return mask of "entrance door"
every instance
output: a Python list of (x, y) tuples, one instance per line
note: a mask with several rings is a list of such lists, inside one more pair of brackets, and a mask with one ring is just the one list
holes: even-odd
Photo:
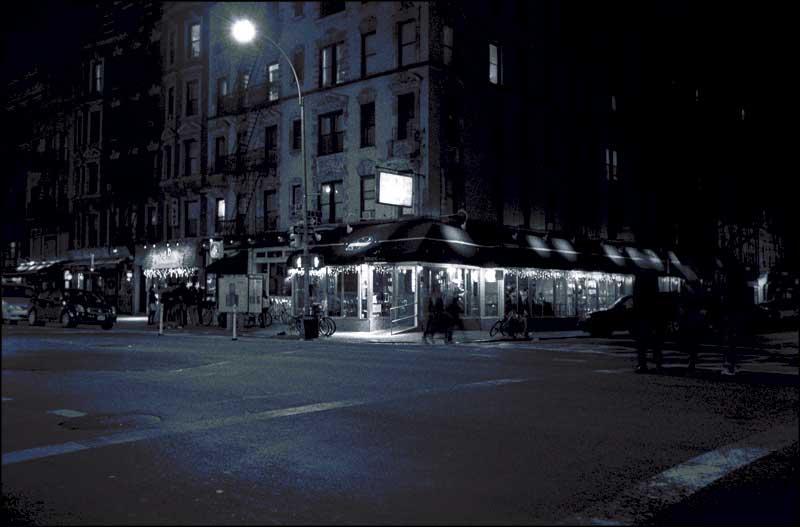
[(398, 321), (392, 323), (392, 328), (403, 329), (416, 327), (418, 323), (419, 314), (416, 281), (417, 279), (415, 266), (406, 266), (398, 265), (396, 269), (395, 290), (394, 294), (395, 300), (395, 307), (392, 311), (391, 316), (393, 321)]

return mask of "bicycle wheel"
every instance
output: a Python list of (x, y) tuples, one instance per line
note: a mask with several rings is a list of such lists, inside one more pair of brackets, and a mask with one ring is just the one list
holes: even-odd
[(326, 337), (330, 337), (334, 333), (336, 329), (335, 322), (329, 317), (322, 317), (320, 321), (320, 333)]
[(268, 312), (266, 312), (261, 315), (261, 327), (269, 327), (272, 325), (273, 321), (272, 315)]
[(489, 332), (490, 337), (494, 337), (498, 332), (501, 332), (503, 325), (503, 320), (498, 320), (492, 327)]
[(329, 323), (330, 329), (329, 334), (328, 332), (327, 336), (332, 336), (336, 331), (336, 324), (334, 320), (333, 319), (329, 317), (325, 317)]

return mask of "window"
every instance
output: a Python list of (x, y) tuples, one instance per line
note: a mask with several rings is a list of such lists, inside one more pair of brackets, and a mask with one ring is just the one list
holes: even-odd
[(92, 144), (96, 144), (100, 142), (101, 113), (99, 110), (90, 112), (90, 119), (89, 142)]
[(240, 72), (239, 77), (239, 88), (242, 92), (246, 91), (249, 85), (250, 73), (248, 72)]
[(175, 90), (173, 86), (168, 89), (167, 106), (167, 114), (168, 114), (167, 118), (171, 121), (174, 117)]
[(224, 157), (227, 155), (226, 140), (225, 136), (218, 136), (215, 140), (215, 170), (220, 173), (224, 168)]
[(361, 147), (375, 146), (375, 103), (373, 102), (361, 105)]
[(155, 240), (159, 238), (158, 233), (158, 208), (155, 206), (147, 206), (147, 238), (151, 241)]
[(362, 77), (375, 73), (377, 70), (377, 54), (375, 41), (376, 39), (376, 32), (373, 32), (362, 34), (361, 39), (361, 73)]
[(295, 17), (298, 17), (303, 16), (304, 12), (304, 2), (298, 1), (294, 1), (293, 4), (293, 13)]
[(445, 25), (443, 28), (443, 63), (446, 65), (451, 65), (453, 58), (453, 28), (449, 26)]
[(226, 214), (226, 206), (224, 198), (218, 198), (216, 201), (216, 230), (217, 232), (221, 231), (222, 222), (225, 220)]
[(406, 94), (398, 95), (398, 118), (397, 139), (400, 140), (407, 139), (411, 133), (415, 116), (415, 110), (414, 93), (410, 93)]
[(322, 184), (321, 187), (319, 207), (321, 214), (321, 221), (324, 223), (336, 223), (341, 222), (343, 196), (342, 187), (342, 181), (335, 181)]
[(618, 177), (617, 150), (607, 148), (605, 152), (606, 179), (609, 180), (617, 181)]
[(93, 72), (92, 87), (93, 91), (97, 93), (101, 93), (103, 89), (103, 62), (93, 62)]
[(615, 95), (611, 95), (610, 107), (612, 113), (617, 111), (617, 102), (616, 97)]
[(199, 201), (196, 200), (192, 201), (184, 202), (185, 214), (185, 224), (184, 235), (187, 237), (191, 237), (198, 236), (199, 232), (200, 206)]
[(320, 2), (320, 17), (325, 17), (345, 10), (345, 3), (343, 0), (333, 1), (330, 0), (326, 1), (324, 0)]
[(172, 176), (172, 145), (168, 145), (164, 147), (164, 160), (163, 164), (164, 170), (164, 175), (165, 179), (170, 179)]
[(195, 23), (190, 26), (190, 58), (196, 58), (200, 57), (201, 50), (200, 33), (200, 23)]
[(300, 85), (302, 86), (304, 79), (304, 48), (300, 47), (300, 48), (294, 50), (292, 57), (292, 64), (294, 68), (298, 78)]
[(198, 114), (198, 97), (199, 83), (197, 80), (193, 80), (186, 83), (186, 116), (190, 116)]
[(496, 85), (502, 84), (502, 62), (501, 49), (497, 44), (491, 43), (489, 45), (489, 82)]
[(301, 185), (292, 185), (291, 203), (291, 207), (294, 215), (302, 215), (302, 200), (303, 198)]
[(82, 144), (83, 131), (82, 128), (82, 117), (80, 113), (77, 113), (75, 117), (75, 128), (74, 143), (76, 147)]
[(340, 111), (319, 116), (319, 140), (318, 155), (326, 155), (343, 151), (343, 113)]
[(94, 247), (98, 245), (99, 239), (99, 214), (88, 214), (86, 217), (87, 227), (86, 231), (87, 235), (87, 242), (86, 246), (90, 247)]
[(217, 114), (223, 112), (224, 108), (224, 100), (228, 93), (228, 82), (226, 77), (222, 77), (217, 79), (216, 90), (216, 96)]
[(278, 130), (277, 125), (267, 126), (265, 130), (265, 160), (267, 168), (267, 176), (276, 176), (278, 141), (277, 134)]
[(376, 197), (375, 192), (375, 176), (366, 176), (361, 178), (361, 204), (360, 209), (361, 219), (375, 219), (375, 201)]
[(199, 173), (198, 158), (199, 143), (194, 140), (186, 140), (184, 143), (184, 176), (186, 177)]
[(298, 119), (293, 121), (292, 136), (292, 149), (295, 150), (301, 149), (302, 145), (302, 132), (301, 121)]
[(344, 65), (342, 60), (344, 45), (343, 43), (337, 43), (321, 49), (320, 54), (320, 87), (328, 86), (344, 82)]
[(269, 91), (268, 95), (269, 101), (274, 101), (278, 99), (280, 95), (280, 85), (279, 64), (275, 63), (268, 66), (268, 75)]
[(399, 66), (407, 65), (416, 62), (416, 22), (412, 20), (410, 21), (399, 23), (399, 29), (398, 33), (399, 41), (398, 51), (399, 62)]
[(91, 163), (87, 165), (88, 169), (88, 194), (97, 194), (99, 191), (98, 163)]
[(264, 193), (264, 205), (265, 209), (264, 220), (264, 230), (273, 230), (277, 229), (278, 223), (278, 209), (277, 192), (274, 190), (266, 190)]
[(88, 142), (89, 132), (89, 112), (83, 112), (82, 117), (82, 132), (81, 137), (82, 143)]
[(176, 48), (176, 35), (175, 31), (171, 31), (169, 35), (168, 50), (168, 64), (173, 65), (175, 60)]

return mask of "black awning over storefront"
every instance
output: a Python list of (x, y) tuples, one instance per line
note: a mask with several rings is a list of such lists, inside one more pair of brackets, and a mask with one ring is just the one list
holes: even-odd
[(60, 270), (65, 261), (61, 260), (56, 261), (38, 262), (28, 262), (19, 264), (15, 270), (9, 273), (3, 273), (8, 276), (24, 276), (43, 275)]
[[(584, 239), (573, 241), (558, 237), (541, 236), (515, 228), (491, 224), (471, 223), (464, 228), (429, 219), (416, 219), (403, 221), (354, 225), (350, 234), (338, 229), (323, 235), (322, 243), (310, 246), (310, 252), (322, 256), (325, 265), (352, 265), (370, 262), (412, 262), (449, 263), (483, 267), (527, 268), (595, 271), (625, 274), (646, 272), (692, 279), (693, 272), (680, 262), (672, 251), (656, 251), (631, 245)], [(296, 249), (289, 258), (288, 264), (295, 267), (296, 257), (302, 252)]]
[(232, 274), (247, 274), (248, 266), (248, 250), (241, 250), (230, 256), (226, 256), (218, 260), (213, 262), (206, 267), (206, 273), (213, 274), (229, 275)]
[(107, 257), (105, 258), (95, 258), (93, 263), (91, 258), (87, 259), (71, 260), (63, 263), (63, 265), (66, 269), (75, 270), (99, 270), (116, 269), (121, 264), (133, 260), (129, 257)]

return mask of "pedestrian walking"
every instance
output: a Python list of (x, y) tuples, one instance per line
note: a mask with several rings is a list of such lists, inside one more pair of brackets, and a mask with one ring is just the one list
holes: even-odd
[(198, 287), (196, 282), (193, 282), (186, 292), (187, 298), (187, 316), (189, 325), (194, 326), (199, 325), (198, 304)]
[(447, 320), (446, 333), (446, 341), (451, 344), (453, 340), (453, 328), (458, 327), (462, 332), (464, 329), (463, 321), (460, 316), (463, 311), (457, 296), (453, 295), (446, 309)]
[(181, 282), (176, 290), (177, 318), (178, 329), (184, 327), (187, 323), (186, 319), (187, 315), (187, 306), (189, 293), (185, 282)]
[(752, 302), (752, 293), (747, 284), (746, 276), (738, 264), (734, 264), (729, 269), (724, 280), (722, 309), (723, 313), (725, 342), (722, 375), (735, 375), (737, 367), (737, 349), (738, 341), (745, 331), (745, 326), (748, 322), (746, 314), (748, 307)]
[(428, 314), (425, 329), (423, 333), (423, 340), (427, 341), (427, 335), (434, 337), (437, 328), (441, 326), (444, 313), (444, 306), (441, 292), (435, 288), (429, 297), (427, 306)]
[(699, 292), (693, 284), (686, 283), (683, 288), (680, 296), (680, 300), (678, 308), (678, 340), (681, 351), (687, 354), (689, 358), (688, 371), (694, 371), (698, 363), (700, 342), (704, 328), (704, 322), (702, 312), (702, 299)]
[(662, 314), (662, 307), (659, 301), (657, 276), (643, 273), (635, 277), (633, 292), (634, 322), (636, 332), (637, 354), (637, 365), (635, 369), (635, 373), (644, 373), (648, 372), (647, 359), (647, 351), (652, 349), (653, 359), (657, 371), (661, 370), (663, 361), (662, 354), (664, 321)]
[(155, 318), (157, 314), (158, 304), (157, 305), (158, 297), (154, 285), (151, 285), (148, 294), (148, 325), (153, 325), (155, 322)]

